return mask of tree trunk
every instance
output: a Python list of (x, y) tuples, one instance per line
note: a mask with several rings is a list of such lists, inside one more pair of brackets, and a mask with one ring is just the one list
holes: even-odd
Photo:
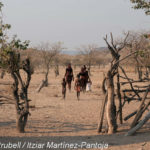
[(48, 85), (48, 77), (49, 71), (49, 67), (47, 65), (47, 69), (45, 75), (45, 79), (43, 80), (42, 81), (38, 88), (37, 88), (36, 92), (40, 92), (43, 87), (47, 87)]
[(39, 93), (41, 90), (45, 85), (45, 81), (43, 79), (41, 83), (39, 86), (36, 91)]
[(116, 117), (116, 108), (114, 100), (114, 83), (112, 75), (111, 77), (111, 73), (112, 72), (108, 71), (106, 83), (107, 83), (107, 85), (108, 99), (106, 109), (106, 113), (108, 125), (108, 134), (112, 134), (112, 133), (116, 132), (117, 128)]
[[(27, 76), (26, 82), (23, 81), (21, 76), (19, 70), (15, 71), (12, 70), (11, 75), (14, 81), (12, 88), (13, 90), (13, 94), (15, 102), (16, 110), (16, 127), (18, 132), (21, 133), (25, 132), (25, 128), (27, 121), (29, 113), (29, 107), (28, 92), (28, 88), (30, 83), (32, 71), (31, 72), (30, 62), (28, 58), (23, 64), (22, 69), (26, 72)], [(19, 84), (20, 82), (20, 86)]]
[(17, 130), (19, 133), (24, 133), (25, 132), (25, 128), (27, 121), (28, 117), (28, 113), (27, 113), (23, 115), (17, 114), (16, 124)]
[(43, 86), (47, 87), (48, 85), (48, 77), (49, 71), (49, 67), (48, 65), (47, 70), (45, 74), (45, 78), (44, 81), (45, 85)]

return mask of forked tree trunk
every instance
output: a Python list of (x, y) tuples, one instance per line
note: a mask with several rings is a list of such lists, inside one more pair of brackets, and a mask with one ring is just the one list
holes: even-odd
[[(110, 34), (111, 38), (111, 45), (108, 43), (107, 38), (107, 34), (106, 37), (104, 39), (112, 56), (112, 60), (110, 66), (111, 64), (109, 71), (108, 69), (106, 80), (107, 90), (108, 98), (106, 108), (106, 114), (108, 126), (108, 134), (111, 134), (117, 131), (117, 122), (116, 111), (115, 100), (114, 95), (115, 97), (114, 86), (114, 77), (116, 74), (118, 70), (119, 64), (120, 61), (122, 61), (131, 55), (132, 54), (128, 55), (120, 60), (120, 58), (119, 60), (120, 56), (119, 52), (124, 48), (126, 44), (126, 40), (128, 36), (128, 33), (124, 40), (124, 43), (118, 47), (114, 44), (113, 37), (112, 33)], [(120, 103), (119, 106), (120, 111), (122, 113), (121, 107), (122, 109), (120, 89), (119, 77), (118, 80), (118, 95)], [(120, 118), (122, 121), (122, 118), (121, 113), (120, 114)]]
[(20, 96), (18, 88), (19, 86), (19, 81), (18, 77), (15, 73), (11, 73), (13, 80), (14, 78), (13, 91), (13, 95), (15, 100), (16, 112), (16, 127), (18, 132), (20, 133), (24, 133), (26, 124), (27, 122), (29, 111), (29, 102), (27, 98), (27, 93), (25, 91), (27, 90), (24, 90), (23, 96), (24, 94), (24, 98), (21, 102), (20, 99), (21, 101), (19, 94)]
[(107, 85), (108, 98), (106, 108), (106, 114), (108, 125), (108, 134), (112, 134), (112, 133), (116, 132), (117, 128), (116, 117), (116, 108), (114, 100), (114, 83), (112, 75), (111, 77), (111, 73), (109, 70), (108, 72), (106, 81)]
[[(28, 89), (31, 78), (31, 74), (33, 73), (31, 70), (30, 66), (30, 62), (29, 59), (25, 59), (27, 60), (23, 62), (23, 64), (22, 69), (26, 72), (27, 76), (27, 78), (26, 82), (23, 82), (22, 78), (20, 74), (19, 70), (15, 71), (12, 70), (11, 75), (14, 81), (12, 88), (13, 90), (13, 94), (15, 102), (16, 110), (16, 127), (18, 132), (21, 133), (25, 132), (25, 128), (27, 121), (29, 113), (29, 106), (28, 93)], [(20, 90), (18, 89), (21, 88)]]

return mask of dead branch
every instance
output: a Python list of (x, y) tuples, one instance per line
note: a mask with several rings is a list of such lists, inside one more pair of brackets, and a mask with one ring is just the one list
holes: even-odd
[(137, 110), (133, 112), (124, 118), (124, 121), (126, 121), (132, 117), (137, 114)]
[(123, 68), (120, 66), (119, 67), (127, 79), (133, 92), (138, 96), (139, 99), (140, 97), (138, 93), (133, 87), (132, 83), (129, 79)]
[[(134, 89), (134, 91), (131, 89), (125, 89), (121, 91), (126, 92), (133, 92), (142, 93), (146, 91), (146, 89)], [(148, 90), (149, 92), (150, 90), (150, 89)]]
[(125, 134), (125, 136), (130, 136), (134, 134), (135, 134), (135, 132), (141, 128), (150, 118), (150, 112), (148, 112), (146, 116), (145, 116), (143, 120), (142, 120), (134, 127)]
[(120, 82), (122, 86), (123, 85), (131, 83), (135, 83), (146, 82), (150, 81), (150, 78), (149, 80), (147, 79), (144, 79), (140, 80), (136, 80), (128, 82), (129, 81), (125, 82)]
[[(127, 79), (128, 78), (121, 76), (120, 74), (119, 77), (123, 79)], [(128, 79), (131, 81), (133, 81), (133, 79), (129, 78)], [(120, 83), (121, 83), (121, 82), (120, 81)]]

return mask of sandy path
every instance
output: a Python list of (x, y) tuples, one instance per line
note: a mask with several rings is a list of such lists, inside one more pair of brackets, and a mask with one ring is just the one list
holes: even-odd
[[(83, 94), (81, 92), (81, 100), (77, 101), (73, 88), (70, 94), (67, 90), (67, 97), (65, 101), (61, 99), (61, 89), (60, 85), (62, 77), (62, 75), (55, 79), (53, 72), (50, 73), (49, 78), (50, 85), (46, 88), (43, 88), (40, 93), (36, 93), (35, 90), (39, 84), (43, 77), (43, 74), (36, 73), (32, 79), (32, 81), (29, 92), (29, 96), (32, 100), (31, 104), (37, 106), (30, 110), (31, 114), (26, 129), (26, 133), (22, 134), (16, 133), (15, 124), (15, 111), (13, 105), (6, 105), (0, 106), (0, 142), (17, 142), (18, 140), (24, 142), (36, 142), (36, 141), (45, 143), (52, 141), (59, 143), (61, 142), (76, 143), (80, 144), (82, 142), (93, 143), (97, 142), (100, 143), (104, 142), (109, 144), (109, 150), (140, 150), (143, 146), (145, 150), (149, 150), (150, 144), (149, 123), (139, 132), (144, 132), (132, 137), (125, 137), (124, 134), (128, 130), (129, 126), (130, 120), (126, 122), (121, 126), (119, 128), (119, 132), (113, 135), (97, 134), (96, 130), (99, 116), (100, 108), (101, 103), (104, 98), (100, 88), (101, 86), (102, 74), (98, 69), (97, 72), (93, 72), (91, 77), (93, 82), (92, 88), (92, 92)], [(139, 104), (134, 102), (133, 104), (125, 106), (124, 114), (131, 112), (136, 109)], [(9, 76), (4, 79), (9, 80)], [(61, 74), (65, 74), (62, 71)], [(46, 150), (46, 147), (42, 148)], [(76, 70), (75, 74), (78, 72)], [(144, 144), (144, 146), (141, 145)]]

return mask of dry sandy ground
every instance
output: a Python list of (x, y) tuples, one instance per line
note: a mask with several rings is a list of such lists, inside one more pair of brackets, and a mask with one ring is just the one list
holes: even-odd
[[(102, 101), (104, 97), (101, 90), (101, 83), (103, 76), (103, 69), (99, 69), (93, 70), (91, 78), (93, 83), (92, 86), (92, 92), (86, 93), (81, 93), (81, 97), (80, 101), (77, 100), (74, 89), (69, 93), (67, 90), (67, 95), (66, 100), (62, 100), (61, 93), (61, 81), (64, 74), (63, 68), (59, 77), (55, 78), (53, 70), (50, 72), (49, 79), (49, 86), (42, 89), (40, 93), (36, 93), (36, 89), (42, 80), (44, 75), (39, 71), (33, 75), (29, 91), (29, 98), (32, 99), (31, 105), (35, 105), (35, 108), (30, 109), (31, 116), (29, 116), (28, 123), (26, 127), (26, 133), (22, 134), (16, 133), (15, 122), (15, 110), (13, 105), (4, 105), (0, 106), (0, 142), (3, 143), (13, 142), (14, 143), (19, 141), (23, 142), (42, 143), (47, 144), (47, 142), (54, 142), (59, 143), (63, 142), (70, 143), (76, 143), (81, 144), (82, 142), (93, 143), (109, 143), (109, 150), (150, 150), (150, 125), (148, 122), (135, 136), (127, 137), (123, 136), (128, 130), (132, 119), (119, 126), (118, 132), (112, 135), (102, 134), (97, 134), (97, 127), (101, 105)], [(123, 111), (124, 116), (137, 109), (139, 102), (135, 102), (128, 105), (127, 103)], [(7, 75), (4, 80), (0, 80), (0, 88), (8, 94), (9, 86), (1, 84), (10, 82), (10, 77)], [(77, 74), (78, 70), (74, 73)], [(46, 149), (46, 145), (45, 147), (42, 149)], [(21, 148), (24, 149), (29, 149), (27, 148)]]

